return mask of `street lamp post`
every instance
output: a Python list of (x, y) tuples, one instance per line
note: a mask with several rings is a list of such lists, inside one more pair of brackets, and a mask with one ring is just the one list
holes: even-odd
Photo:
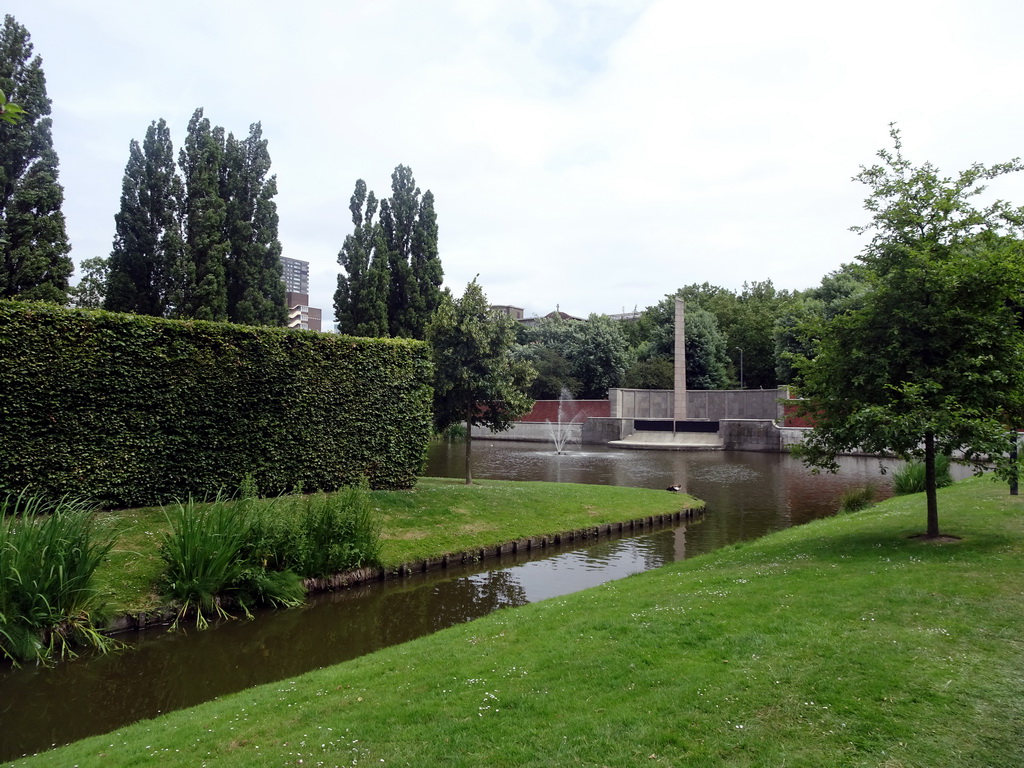
[(739, 347), (734, 348), (739, 351), (740, 355), (740, 388), (744, 390), (744, 374), (743, 353), (743, 349)]

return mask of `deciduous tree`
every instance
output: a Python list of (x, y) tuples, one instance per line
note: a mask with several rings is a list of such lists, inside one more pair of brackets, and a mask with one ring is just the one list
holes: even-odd
[(798, 452), (811, 465), (836, 470), (836, 454), (856, 448), (923, 459), (926, 467), (927, 537), (939, 537), (935, 463), (937, 454), (957, 455), (970, 462), (993, 462), (1007, 473), (1016, 469), (1007, 454), (1010, 444), (1008, 429), (1024, 424), (1024, 246), (1019, 238), (1024, 222), (1024, 211), (999, 200), (983, 207), (972, 204), (984, 181), (1024, 169), (1019, 159), (991, 166), (976, 164), (954, 177), (944, 177), (929, 162), (916, 167), (903, 156), (900, 132), (891, 128), (894, 150), (880, 150), (881, 163), (863, 168), (855, 178), (871, 189), (864, 205), (871, 215), (870, 223), (854, 230), (872, 236), (859, 258), (868, 278), (868, 289), (860, 301), (823, 326), (814, 357), (803, 367), (801, 393), (806, 398), (804, 412), (814, 417), (816, 426)]
[(474, 278), (459, 300), (443, 293), (441, 303), (427, 327), (427, 339), (432, 349), (435, 368), (434, 414), (435, 428), (440, 431), (460, 422), (466, 424), (466, 484), (472, 484), (471, 460), (472, 426), (481, 425), (500, 432), (510, 427), (513, 421), (532, 408), (533, 401), (525, 394), (536, 372), (527, 364), (512, 354), (516, 333), (516, 320), (490, 309), (482, 289)]
[(0, 91), (22, 110), (17, 114), (5, 112), (17, 120), (0, 120), (0, 298), (31, 299), (65, 303), (73, 267), (62, 208), (63, 190), (58, 181), (58, 158), (52, 142), (51, 102), (47, 95), (41, 57), (32, 55), (33, 48), (28, 31), (8, 14), (0, 34)]

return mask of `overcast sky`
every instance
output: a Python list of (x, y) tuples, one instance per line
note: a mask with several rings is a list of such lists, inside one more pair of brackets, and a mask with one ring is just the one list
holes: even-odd
[[(381, 197), (390, 195), (390, 174), (398, 163), (411, 166), (420, 189), (434, 192), (446, 285), (458, 295), (477, 273), (491, 303), (522, 306), (529, 317), (560, 309), (578, 316), (644, 309), (685, 284), (706, 282), (737, 290), (747, 281), (771, 279), (778, 288), (806, 289), (858, 253), (864, 242), (847, 228), (865, 222), (864, 187), (850, 178), (889, 144), (888, 124), (899, 123), (907, 156), (953, 174), (973, 162), (994, 163), (1024, 155), (1024, 4), (1018, 0), (861, 0), (857, 3), (657, 0), (297, 0), (286, 3), (258, 0), (7, 0), (3, 8), (28, 29), (46, 74), (73, 258), (109, 255), (130, 140), (142, 140), (151, 121), (166, 118), (177, 150), (197, 106), (214, 123), (241, 137), (259, 120), (272, 157), (284, 256), (310, 261), (311, 302), (332, 317), (338, 251), (352, 227), (347, 205), (358, 177)], [(992, 194), (1024, 205), (1024, 177), (995, 181)]]

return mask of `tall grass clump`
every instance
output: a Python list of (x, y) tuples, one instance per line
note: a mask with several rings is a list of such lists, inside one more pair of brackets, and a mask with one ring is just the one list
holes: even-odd
[(7, 495), (0, 500), (0, 657), (17, 662), (33, 660), (44, 662), (54, 657), (74, 656), (76, 646), (89, 646), (105, 651), (116, 643), (96, 629), (101, 606), (100, 595), (94, 585), (94, 573), (113, 545), (113, 540), (96, 538), (92, 529), (92, 511), (86, 503), (65, 498), (51, 503), (25, 492)]
[(251, 544), (254, 558), (266, 564), (267, 569), (292, 571), (304, 578), (315, 578), (380, 563), (380, 528), (365, 487), (351, 487), (337, 493), (284, 497), (261, 509), (255, 516)]
[(876, 494), (876, 486), (870, 482), (865, 485), (848, 489), (843, 492), (840, 497), (840, 511), (846, 513), (859, 511), (870, 507), (874, 502)]
[(316, 494), (309, 496), (284, 496), (270, 500), (243, 499), (233, 502), (220, 497), (210, 505), (180, 504), (169, 518), (170, 531), (161, 543), (161, 556), (165, 563), (163, 590), (178, 611), (175, 626), (185, 616), (195, 616), (197, 628), (205, 628), (210, 617), (230, 618), (229, 609), (238, 606), (248, 615), (254, 605), (296, 606), (305, 598), (304, 578), (320, 577), (379, 562), (380, 552), (379, 529), (365, 488), (356, 487), (332, 494)]
[[(893, 473), (893, 494), (898, 495), (904, 495), (922, 492), (925, 490), (925, 482), (926, 468), (924, 463), (919, 461), (911, 461)], [(953, 481), (950, 471), (950, 457), (940, 454), (935, 458), (936, 487), (941, 488), (951, 485)]]
[(261, 563), (255, 562), (249, 557), (253, 526), (250, 500), (235, 502), (219, 497), (211, 504), (180, 503), (168, 517), (169, 529), (161, 543), (160, 554), (164, 561), (163, 590), (178, 612), (174, 627), (186, 616), (194, 616), (198, 628), (206, 628), (209, 617), (231, 618), (227, 608), (238, 606), (248, 615), (250, 607), (257, 604), (296, 605), (302, 602), (303, 592), (298, 580), (269, 575)]

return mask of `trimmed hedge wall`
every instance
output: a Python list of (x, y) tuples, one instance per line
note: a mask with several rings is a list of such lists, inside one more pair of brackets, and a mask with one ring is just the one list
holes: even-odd
[(421, 470), (431, 430), (432, 372), (427, 345), (410, 340), (354, 338), (313, 332), (196, 321), (178, 321), (89, 310), (69, 310), (41, 303), (0, 301), (0, 489), (19, 490), (26, 487), (49, 496), (71, 495), (88, 498), (108, 507), (148, 505), (236, 490), (246, 473), (252, 475), (262, 493), (276, 493), (296, 488), (330, 490), (367, 478), (372, 488), (409, 488)]

